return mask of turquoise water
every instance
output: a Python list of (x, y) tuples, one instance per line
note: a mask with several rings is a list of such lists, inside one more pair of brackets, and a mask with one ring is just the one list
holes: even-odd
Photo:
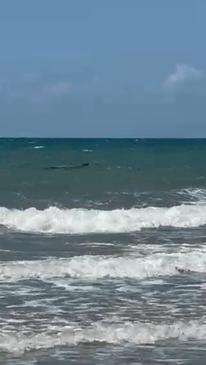
[[(32, 206), (45, 207), (49, 204), (59, 204), (76, 206), (75, 199), (82, 199), (82, 204), (86, 204), (86, 200), (98, 200), (103, 201), (108, 200), (108, 193), (124, 193), (133, 194), (144, 192), (158, 193), (176, 191), (187, 188), (204, 187), (206, 182), (205, 166), (206, 140), (109, 140), (79, 140), (11, 139), (0, 139), (0, 146), (1, 157), (0, 166), (1, 201), (7, 206), (22, 208)], [(132, 205), (136, 202), (134, 196), (130, 202), (126, 198), (123, 203), (117, 198), (116, 206)], [(68, 168), (50, 170), (49, 167), (58, 167), (64, 166)], [(77, 168), (84, 163), (89, 163), (88, 167)]]
[(0, 356), (5, 364), (107, 364), (204, 364), (206, 337), (205, 311), (206, 297), (206, 187), (206, 140), (97, 139), (0, 139)]

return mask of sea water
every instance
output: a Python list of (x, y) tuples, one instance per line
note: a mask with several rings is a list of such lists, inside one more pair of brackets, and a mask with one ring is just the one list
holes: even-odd
[(0, 364), (25, 365), (76, 364), (80, 365), (113, 364), (205, 364), (206, 350), (206, 172), (206, 140), (90, 139), (0, 139)]

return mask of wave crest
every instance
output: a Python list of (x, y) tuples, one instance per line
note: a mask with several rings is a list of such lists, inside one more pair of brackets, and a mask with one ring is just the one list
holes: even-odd
[(157, 228), (161, 226), (182, 227), (182, 228), (191, 227), (197, 227), (206, 224), (206, 204), (197, 204), (195, 205), (184, 205), (174, 206), (170, 208), (162, 207), (155, 207), (123, 209), (107, 210), (81, 209), (60, 209), (56, 207), (50, 207), (44, 210), (39, 210), (35, 208), (29, 208), (25, 210), (11, 209), (0, 207), (0, 224), (12, 229), (20, 230), (25, 232), (67, 234), (100, 233), (119, 233), (139, 231), (144, 228)]

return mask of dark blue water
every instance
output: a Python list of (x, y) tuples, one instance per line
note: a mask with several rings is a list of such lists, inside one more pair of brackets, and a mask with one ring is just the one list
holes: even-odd
[(206, 140), (149, 140), (141, 139), (127, 140), (11, 139), (0, 139), (0, 360), (2, 364), (95, 364), (204, 364), (206, 339), (205, 305), (206, 301), (206, 169), (205, 165), (206, 149)]

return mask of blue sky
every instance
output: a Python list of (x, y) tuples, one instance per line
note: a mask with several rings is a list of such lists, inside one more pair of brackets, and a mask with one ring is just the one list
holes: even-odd
[(42, 0), (0, 0), (0, 136), (85, 137), (206, 137), (206, 56), (205, 43), (206, 25), (205, 21), (206, 11), (206, 0)]

